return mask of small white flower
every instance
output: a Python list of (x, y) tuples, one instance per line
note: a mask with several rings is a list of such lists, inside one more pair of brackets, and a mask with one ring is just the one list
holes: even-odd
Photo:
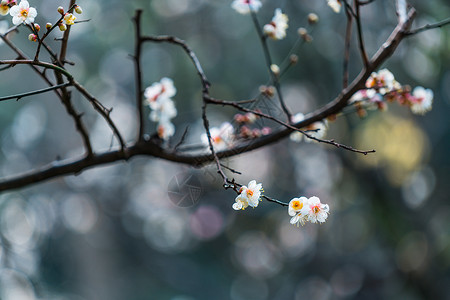
[(259, 0), (234, 0), (231, 5), (231, 7), (241, 14), (247, 14), (251, 12), (251, 11), (256, 12), (261, 8), (262, 4)]
[(236, 203), (233, 204), (233, 209), (237, 210), (241, 209), (245, 209), (247, 206), (256, 207), (258, 206), (260, 199), (262, 190), (262, 185), (261, 183), (257, 183), (255, 182), (257, 181), (253, 180), (249, 182), (248, 186), (242, 186), (239, 191), (241, 193), (235, 198)]
[(160, 138), (164, 140), (167, 140), (174, 135), (175, 130), (175, 126), (169, 121), (165, 121), (163, 122), (159, 122), (157, 128), (157, 133)]
[(379, 73), (373, 72), (367, 80), (365, 84), (367, 88), (373, 88), (377, 90), (380, 94), (384, 95), (400, 87), (400, 85), (395, 79), (393, 74), (387, 69), (383, 69), (378, 72)]
[(274, 39), (277, 40), (283, 39), (286, 35), (286, 30), (288, 27), (288, 19), (287, 15), (282, 13), (281, 9), (276, 9), (275, 12), (274, 16), (271, 22), (270, 23), (265, 25), (263, 29), (265, 34)]
[[(233, 141), (234, 135), (233, 136), (234, 130), (233, 125), (228, 122), (224, 122), (220, 128), (214, 127), (210, 128), (211, 141), (213, 145), (215, 150), (219, 151), (224, 150), (231, 146)], [(207, 139), (207, 133), (203, 133), (201, 137), (202, 142), (205, 146), (209, 147), (208, 137)]]
[(415, 114), (419, 114), (423, 115), (424, 114), (432, 109), (433, 97), (433, 91), (429, 89), (426, 89), (420, 86), (419, 86), (415, 88), (414, 89), (412, 93), (411, 107), (411, 111)]
[[(300, 132), (296, 131), (290, 134), (290, 139), (295, 142), (299, 142), (302, 141), (303, 137), (303, 134)], [(304, 120), (304, 115), (301, 113), (297, 113), (296, 115), (292, 116), (291, 121), (291, 122), (295, 124)]]
[(158, 82), (153, 83), (152, 85), (146, 88), (144, 92), (144, 96), (146, 99), (148, 105), (149, 105), (153, 102), (158, 101), (156, 100), (160, 97), (165, 98), (170, 98), (176, 95), (176, 88), (174, 87), (173, 80), (169, 78), (164, 77)]
[(247, 197), (243, 196), (241, 194), (237, 196), (235, 200), (236, 201), (232, 206), (233, 209), (236, 210), (243, 210), (249, 206)]
[(2, 1), (0, 4), (0, 15), (4, 15), (3, 16), (8, 14), (10, 9), (8, 2), (9, 1)]
[(301, 212), (305, 202), (308, 200), (306, 197), (302, 197), (298, 198), (293, 198), (289, 203), (288, 210), (288, 214), (292, 217), (290, 221), (291, 224), (300, 224), (303, 226), (306, 220), (306, 216), (301, 213), (303, 212)]
[(332, 8), (332, 9), (335, 13), (339, 13), (342, 5), (340, 1), (338, 0), (327, 0), (327, 2), (328, 6)]
[(28, 1), (23, 0), (17, 5), (13, 6), (10, 10), (10, 14), (13, 18), (12, 21), (14, 25), (18, 25), (22, 23), (30, 24), (34, 22), (34, 20), (37, 15), (37, 11), (34, 7), (29, 7), (29, 5)]
[(305, 201), (301, 210), (301, 214), (304, 215), (307, 220), (308, 221), (312, 223), (317, 223), (317, 222), (321, 223), (325, 222), (328, 216), (329, 212), (329, 206), (326, 204), (322, 204), (319, 198), (315, 196), (313, 196)]
[(167, 120), (167, 121), (173, 118), (177, 115), (177, 111), (174, 103), (172, 99), (168, 98), (163, 98), (159, 97), (158, 100), (150, 103), (150, 107), (152, 110), (150, 114), (150, 119), (155, 122), (163, 121)]

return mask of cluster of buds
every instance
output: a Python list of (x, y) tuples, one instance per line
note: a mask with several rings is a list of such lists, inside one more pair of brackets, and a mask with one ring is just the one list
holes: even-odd
[[(60, 31), (65, 31), (67, 30), (67, 26), (71, 26), (75, 24), (76, 17), (72, 13), (68, 12), (67, 13), (61, 5), (57, 9), (58, 13), (60, 13), (63, 17), (63, 19), (58, 23), (58, 27)], [(73, 9), (77, 14), (82, 14), (82, 9), (79, 5), (75, 5)], [(52, 27), (50, 23), (47, 23), (47, 25), (50, 24), (50, 28)]]
[(363, 118), (367, 114), (366, 109), (374, 108), (380, 110), (386, 110), (387, 106), (386, 102), (396, 102), (401, 105), (409, 107), (414, 114), (423, 114), (432, 109), (433, 96), (433, 92), (420, 86), (411, 91), (410, 87), (406, 85), (402, 86), (399, 82), (395, 80), (394, 76), (388, 69), (383, 69), (378, 72), (373, 72), (367, 80), (365, 84), (366, 88), (358, 91), (354, 94), (350, 100), (350, 104), (353, 104), (356, 108), (359, 116)]
[(311, 42), (313, 40), (312, 36), (308, 33), (307, 29), (303, 27), (299, 27), (297, 31), (300, 37), (306, 42)]
[(258, 128), (254, 128), (252, 129), (247, 126), (243, 125), (245, 126), (241, 126), (239, 130), (239, 137), (245, 139), (251, 139), (260, 137), (264, 135), (267, 135), (271, 133), (271, 128), (269, 127), (264, 127), (260, 129)]
[(272, 86), (267, 86), (263, 85), (259, 87), (259, 92), (263, 95), (269, 98), (272, 98), (275, 94), (276, 89)]

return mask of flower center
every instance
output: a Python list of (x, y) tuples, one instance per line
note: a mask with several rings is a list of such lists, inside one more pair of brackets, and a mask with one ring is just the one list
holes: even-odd
[(293, 208), (294, 210), (298, 210), (302, 209), (303, 205), (303, 203), (299, 201), (294, 201), (293, 204)]
[(320, 211), (320, 207), (318, 206), (314, 206), (312, 209), (315, 214), (319, 213)]
[(23, 18), (27, 18), (28, 14), (28, 9), (22, 9), (20, 13), (20, 14)]
[(222, 140), (223, 139), (219, 136), (214, 137), (211, 139), (213, 139), (213, 143), (215, 143), (216, 144), (221, 142)]
[(247, 190), (247, 195), (248, 197), (252, 197), (254, 194), (255, 193), (251, 190)]

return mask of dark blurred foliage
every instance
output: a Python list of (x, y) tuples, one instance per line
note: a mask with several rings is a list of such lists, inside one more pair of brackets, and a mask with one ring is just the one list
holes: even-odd
[[(331, 207), (331, 214), (324, 225), (311, 224), (298, 228), (290, 224), (286, 208), (263, 201), (258, 208), (235, 212), (231, 207), (236, 195), (223, 189), (213, 166), (198, 170), (145, 157), (86, 171), (79, 175), (62, 178), (0, 195), (1, 256), (0, 295), (3, 300), (54, 299), (163, 299), (180, 300), (205, 299), (450, 299), (450, 207), (449, 203), (450, 157), (450, 122), (450, 27), (425, 32), (407, 39), (384, 66), (390, 69), (400, 83), (431, 88), (435, 93), (434, 109), (422, 117), (394, 104), (385, 112), (371, 111), (364, 120), (349, 112), (330, 125), (327, 137), (363, 149), (376, 149), (378, 153), (366, 156), (323, 145), (285, 141), (223, 162), (242, 172), (239, 181), (245, 183), (252, 179), (263, 183), (266, 194), (284, 201), (303, 195), (316, 195)], [(114, 107), (112, 117), (130, 141), (134, 138), (133, 79), (133, 28), (131, 20), (135, 9), (142, 8), (145, 34), (173, 34), (185, 40), (197, 54), (212, 84), (212, 96), (232, 100), (248, 99), (257, 95), (259, 86), (269, 81), (262, 51), (250, 17), (237, 14), (230, 6), (231, 1), (215, 0), (91, 1), (79, 0), (84, 12), (81, 18), (91, 20), (73, 27), (68, 56), (76, 65), (70, 69), (74, 76), (107, 106)], [(258, 16), (262, 24), (270, 20), (277, 6), (290, 17), (287, 39), (269, 44), (276, 63), (281, 64), (298, 39), (297, 27), (307, 27), (314, 41), (301, 45), (298, 51), (299, 62), (282, 80), (283, 91), (293, 111), (306, 113), (333, 99), (341, 89), (345, 16), (331, 11), (324, 0), (264, 1)], [(0, 104), (1, 150), (0, 172), (3, 177), (16, 174), (61, 158), (75, 157), (82, 153), (81, 142), (71, 120), (51, 93)], [(147, 44), (144, 53), (144, 82), (147, 86), (165, 76), (173, 78), (178, 91), (175, 99), (179, 114), (174, 120), (177, 130), (174, 141), (178, 141), (185, 128), (189, 124), (188, 144), (199, 144), (201, 132), (201, 85), (189, 60), (181, 50), (171, 45)], [(370, 55), (383, 43), (396, 23), (394, 1), (378, 0), (362, 9), (365, 41)], [(25, 66), (17, 66), (0, 74), (1, 96), (45, 87), (45, 83)], [(200, 202), (188, 208), (177, 207), (169, 199), (170, 182), (177, 176), (193, 176), (199, 184), (195, 197), (201, 192)], [(76, 93), (73, 100), (78, 109), (86, 111), (83, 119), (89, 124), (96, 149), (108, 149), (113, 138), (107, 126)], [(449, 1), (416, 1), (411, 2), (418, 10), (415, 27), (438, 21), (450, 16)], [(38, 10), (37, 22), (44, 24), (57, 18), (56, 8), (62, 1), (30, 1)], [(218, 107), (209, 109), (211, 124), (216, 127), (223, 121), (231, 121), (235, 111)], [(35, 45), (27, 40), (27, 32), (23, 27), (12, 40), (31, 56)], [(362, 66), (356, 48), (352, 47), (350, 75), (355, 76)], [(306, 17), (312, 11), (320, 17), (318, 25), (308, 26)], [(13, 59), (15, 54), (0, 44), (1, 59)], [(147, 132), (152, 133), (155, 127), (148, 121)], [(58, 41), (51, 41), (52, 47), (58, 48)]]

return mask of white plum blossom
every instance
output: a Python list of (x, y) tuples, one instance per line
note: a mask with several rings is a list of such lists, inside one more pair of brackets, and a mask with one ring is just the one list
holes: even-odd
[(157, 133), (160, 138), (164, 140), (167, 140), (174, 135), (175, 131), (175, 128), (173, 124), (169, 121), (162, 121), (164, 122), (159, 122), (157, 126)]
[(173, 83), (172, 79), (164, 77), (158, 82), (153, 83), (152, 85), (146, 88), (144, 92), (145, 104), (149, 106), (151, 110), (149, 117), (152, 121), (157, 122), (157, 133), (160, 138), (167, 141), (175, 132), (175, 126), (171, 123), (171, 119), (177, 115), (177, 112), (174, 101), (170, 98), (176, 95), (176, 89)]
[(286, 37), (286, 30), (288, 27), (288, 19), (287, 15), (282, 13), (281, 9), (276, 9), (275, 12), (274, 16), (269, 24), (266, 24), (263, 29), (265, 34), (273, 39), (278, 40), (282, 39)]
[[(302, 141), (303, 137), (303, 134), (300, 132), (296, 131), (290, 134), (290, 139), (295, 142), (299, 142)], [(293, 116), (292, 115), (291, 122), (293, 123), (297, 123), (304, 120), (304, 116), (302, 113), (298, 113)]]
[(4, 15), (3, 16), (8, 14), (10, 9), (10, 7), (8, 1), (1, 1), (0, 6), (0, 15)]
[(396, 81), (393, 74), (387, 69), (383, 69), (378, 72), (373, 72), (367, 80), (365, 84), (368, 89), (372, 88), (377, 89), (379, 93), (383, 95), (392, 91), (400, 88), (400, 84)]
[(288, 209), (288, 214), (292, 217), (290, 221), (291, 224), (300, 224), (303, 226), (307, 220), (305, 216), (301, 212), (303, 207), (305, 203), (308, 199), (305, 197), (301, 197), (299, 198), (294, 198), (289, 202)]
[(244, 210), (249, 206), (248, 202), (248, 198), (247, 197), (240, 194), (236, 197), (235, 202), (232, 206), (233, 209), (236, 210)]
[(176, 95), (176, 89), (173, 83), (173, 80), (169, 78), (164, 77), (158, 82), (153, 83), (152, 85), (146, 88), (144, 92), (144, 96), (146, 99), (148, 105), (153, 102), (157, 101), (158, 98), (170, 98)]
[[(213, 145), (215, 150), (219, 151), (224, 150), (228, 148), (232, 145), (234, 137), (234, 129), (231, 123), (225, 121), (219, 128), (215, 127), (210, 128), (209, 130), (211, 137), (211, 141)], [(205, 146), (209, 147), (208, 137), (206, 133), (201, 135), (202, 142)]]
[(313, 196), (305, 201), (303, 204), (303, 207), (300, 212), (304, 216), (306, 220), (312, 223), (317, 223), (317, 222), (321, 223), (325, 222), (328, 216), (329, 212), (329, 206), (326, 204), (322, 204), (319, 198), (315, 196)]
[(424, 114), (432, 109), (433, 95), (433, 91), (429, 89), (426, 89), (420, 86), (419, 86), (415, 88), (414, 89), (412, 93), (412, 99), (410, 100), (411, 104), (411, 111), (415, 114), (419, 114), (423, 115)]
[(173, 100), (169, 98), (159, 98), (158, 101), (151, 102), (149, 106), (152, 110), (150, 114), (150, 119), (155, 122), (164, 121), (169, 120), (173, 118), (177, 115), (177, 111)]
[(242, 14), (247, 14), (251, 12), (251, 11), (256, 12), (261, 8), (262, 4), (259, 0), (234, 0), (231, 5), (231, 7), (239, 13)]
[(335, 13), (339, 13), (342, 5), (340, 1), (341, 0), (327, 0), (327, 2), (328, 6), (332, 8), (332, 9)]
[(19, 4), (12, 7), (11, 8), (9, 12), (12, 17), (13, 17), (12, 22), (14, 25), (18, 25), (23, 23), (28, 24), (29, 24), (33, 23), (35, 18), (37, 15), (37, 10), (34, 8), (29, 6), (29, 5), (28, 1), (22, 0)]
[(255, 182), (257, 181), (253, 180), (249, 182), (248, 186), (242, 186), (239, 191), (240, 194), (236, 197), (235, 202), (232, 207), (236, 210), (244, 209), (249, 206), (253, 207), (257, 207), (259, 203), (261, 195), (262, 190), (262, 185), (261, 183), (257, 183)]

